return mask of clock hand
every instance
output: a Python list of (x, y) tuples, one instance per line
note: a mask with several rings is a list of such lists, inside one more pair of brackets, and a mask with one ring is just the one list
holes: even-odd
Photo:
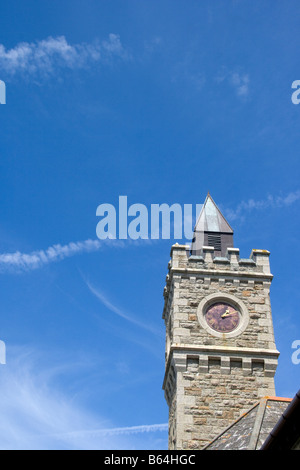
[(231, 315), (237, 312), (234, 312), (236, 311), (230, 312), (228, 308), (222, 316), (221, 314), (221, 318), (226, 318), (226, 317)]

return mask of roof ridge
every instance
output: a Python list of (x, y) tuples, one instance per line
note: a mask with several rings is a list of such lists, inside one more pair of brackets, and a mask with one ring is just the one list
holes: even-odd
[(265, 398), (261, 398), (258, 407), (252, 431), (248, 446), (248, 450), (254, 450), (256, 449), (262, 425), (266, 407), (268, 399), (267, 397), (263, 397)]
[(264, 399), (272, 401), (276, 401), (291, 402), (292, 400), (292, 398), (284, 397), (270, 396), (267, 396), (263, 397)]

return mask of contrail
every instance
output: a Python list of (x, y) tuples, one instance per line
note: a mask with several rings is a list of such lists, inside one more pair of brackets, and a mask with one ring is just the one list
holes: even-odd
[(88, 430), (76, 431), (62, 434), (65, 437), (80, 437), (84, 435), (85, 437), (100, 436), (125, 435), (144, 433), (155, 432), (164, 432), (168, 431), (168, 423), (162, 423), (164, 424), (140, 425), (138, 426), (122, 427), (103, 429)]
[(35, 251), (28, 254), (19, 252), (0, 254), (0, 271), (11, 269), (19, 270), (23, 271), (36, 269), (53, 262), (56, 262), (83, 252), (93, 252), (98, 251), (108, 244), (108, 242), (114, 246), (123, 246), (124, 242), (117, 240), (94, 240), (88, 239), (88, 240), (76, 242), (71, 242), (65, 245), (57, 244), (52, 246), (45, 250)]

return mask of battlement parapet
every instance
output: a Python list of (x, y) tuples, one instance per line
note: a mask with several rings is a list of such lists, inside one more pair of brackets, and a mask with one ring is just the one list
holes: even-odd
[(270, 265), (269, 260), (270, 252), (266, 250), (253, 249), (249, 258), (240, 258), (240, 252), (239, 248), (227, 248), (226, 256), (222, 257), (214, 256), (214, 248), (209, 246), (203, 246), (198, 255), (190, 255), (190, 245), (184, 245), (174, 244), (171, 249), (171, 259), (168, 266), (169, 269), (195, 269), (211, 271), (223, 270), (230, 271), (247, 271), (271, 275), (270, 270)]
[(230, 281), (237, 282), (236, 277), (238, 274), (240, 280), (250, 284), (259, 282), (269, 288), (273, 277), (270, 271), (270, 265), (269, 260), (270, 252), (266, 250), (253, 249), (249, 258), (240, 258), (240, 250), (237, 248), (227, 248), (226, 256), (222, 257), (214, 256), (214, 247), (203, 246), (199, 255), (190, 255), (190, 245), (180, 245), (177, 243), (171, 247), (171, 258), (168, 264), (168, 273), (166, 277), (166, 285), (164, 289), (164, 297), (167, 297), (170, 291), (171, 284), (173, 279), (179, 276), (202, 278), (207, 285), (213, 280), (217, 280), (221, 286)]

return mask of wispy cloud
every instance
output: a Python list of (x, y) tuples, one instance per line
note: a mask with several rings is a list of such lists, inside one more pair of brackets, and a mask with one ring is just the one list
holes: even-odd
[(243, 97), (247, 96), (249, 93), (249, 76), (246, 74), (242, 75), (238, 73), (233, 73), (230, 78), (230, 82), (235, 89), (238, 96)]
[(150, 325), (147, 324), (138, 320), (132, 316), (128, 315), (125, 311), (121, 309), (112, 303), (102, 291), (94, 286), (88, 280), (84, 280), (91, 293), (109, 310), (120, 317), (129, 322), (158, 336), (161, 336), (162, 333)]
[[(59, 384), (59, 377), (63, 370), (64, 374), (74, 373), (75, 362), (66, 363), (62, 365), (61, 360), (58, 368), (46, 366), (43, 354), (36, 350), (28, 350), (24, 348), (10, 348), (10, 356), (7, 366), (1, 366), (0, 383), (1, 394), (0, 407), (0, 449), (6, 450), (53, 449), (81, 449), (85, 450), (108, 449), (151, 448), (154, 444), (157, 432), (161, 433), (167, 430), (167, 424), (154, 424), (135, 426), (117, 427), (109, 420), (100, 416), (95, 411), (91, 412), (81, 405), (74, 397), (62, 390)], [(75, 369), (78, 370), (78, 362)]]
[(24, 42), (17, 44), (14, 48), (6, 49), (4, 45), (0, 43), (0, 70), (5, 72), (10, 75), (23, 74), (32, 76), (39, 75), (52, 75), (62, 68), (73, 69), (83, 68), (89, 65), (110, 60), (113, 56), (123, 59), (128, 59), (129, 55), (123, 46), (119, 36), (115, 34), (110, 34), (108, 38), (102, 42), (74, 44), (69, 44), (67, 40), (64, 36), (56, 37), (52, 37), (32, 43)]
[(88, 240), (76, 242), (71, 242), (65, 245), (57, 244), (52, 246), (45, 250), (35, 251), (28, 254), (19, 252), (0, 254), (0, 272), (9, 270), (20, 271), (26, 271), (40, 268), (47, 264), (63, 260), (64, 259), (78, 254), (98, 251), (109, 243), (114, 246), (124, 246), (123, 242), (118, 240), (94, 240), (88, 239)]
[(229, 84), (235, 91), (237, 96), (241, 98), (245, 98), (249, 95), (249, 91), (250, 81), (249, 74), (240, 72), (241, 71), (228, 70), (225, 66), (219, 72), (215, 78), (215, 80), (218, 84), (224, 82)]
[(130, 239), (124, 240), (108, 238), (103, 240), (95, 239), (90, 239), (82, 241), (72, 242), (64, 245), (58, 244), (51, 246), (44, 250), (38, 250), (27, 253), (23, 253), (19, 251), (8, 253), (10, 252), (0, 254), (0, 273), (10, 271), (18, 273), (34, 270), (42, 267), (51, 263), (58, 262), (76, 255), (94, 252), (110, 248), (124, 248), (130, 246), (144, 246), (153, 242), (149, 239), (141, 240), (143, 239), (132, 240)]
[(289, 206), (296, 202), (300, 200), (300, 189), (290, 193), (285, 196), (275, 196), (269, 195), (267, 198), (259, 200), (250, 199), (247, 201), (243, 201), (238, 205), (236, 209), (225, 209), (224, 212), (229, 219), (234, 220), (245, 216), (245, 213), (249, 212), (253, 210), (265, 210), (269, 208), (280, 208)]
[(104, 436), (129, 435), (135, 434), (155, 432), (164, 432), (168, 431), (168, 423), (164, 423), (162, 424), (155, 424), (134, 426), (124, 427), (120, 427), (103, 429), (87, 430), (76, 431), (68, 433), (65, 437), (73, 437), (80, 436), (84, 435), (86, 437), (91, 436), (95, 437), (100, 436), (98, 437)]

